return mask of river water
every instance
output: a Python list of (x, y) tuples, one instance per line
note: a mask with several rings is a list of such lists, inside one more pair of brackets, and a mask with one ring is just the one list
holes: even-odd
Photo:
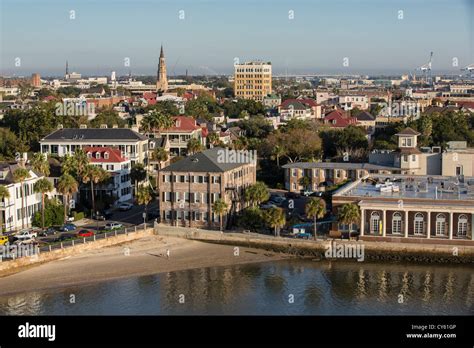
[(0, 297), (0, 315), (174, 315), (213, 314), (236, 315), (457, 315), (474, 315), (474, 267), (457, 265), (426, 265), (329, 261), (286, 260), (282, 261), (197, 269), (129, 278), (73, 287), (25, 293)]

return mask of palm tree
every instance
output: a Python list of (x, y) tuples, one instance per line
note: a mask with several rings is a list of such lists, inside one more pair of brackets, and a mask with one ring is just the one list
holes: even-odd
[[(5, 199), (9, 199), (10, 198), (10, 194), (8, 189), (6, 186), (2, 185), (0, 185), (0, 201), (5, 201)], [(3, 214), (0, 210), (0, 235), (4, 234), (3, 233)]]
[(272, 151), (272, 154), (275, 159), (276, 159), (277, 167), (280, 167), (280, 158), (286, 154), (287, 152), (285, 148), (281, 145), (275, 145)]
[(212, 206), (212, 210), (219, 215), (220, 232), (221, 230), (222, 232), (223, 224), (223, 214), (227, 212), (228, 206), (226, 202), (221, 199), (217, 199), (213, 204)]
[(274, 228), (275, 238), (277, 235), (278, 229), (284, 226), (286, 222), (286, 219), (285, 214), (282, 208), (281, 208), (274, 207), (269, 209), (264, 212), (264, 218), (267, 224), (272, 228)]
[(216, 132), (211, 132), (213, 133), (209, 133), (207, 139), (209, 143), (211, 146), (212, 147), (216, 146), (220, 141), (219, 134)]
[(308, 176), (304, 176), (300, 178), (298, 184), (299, 182), (299, 185), (303, 186), (304, 190), (311, 191), (311, 180)]
[(131, 168), (130, 176), (133, 184), (134, 184), (136, 193), (138, 190), (138, 183), (146, 179), (147, 177), (147, 173), (145, 169), (143, 164), (139, 163), (135, 163)]
[(187, 153), (191, 155), (196, 153), (202, 151), (203, 147), (199, 139), (195, 138), (192, 138), (188, 141), (187, 146)]
[(35, 153), (31, 161), (31, 166), (33, 170), (47, 177), (50, 173), (50, 167), (46, 156), (42, 153)]
[(326, 203), (323, 199), (319, 198), (312, 197), (306, 204), (305, 209), (306, 214), (309, 218), (313, 218), (314, 220), (314, 237), (316, 240), (317, 230), (317, 219), (320, 218), (324, 217), (324, 216), (326, 212)]
[(158, 200), (160, 196), (159, 187), (159, 173), (161, 169), (161, 163), (167, 161), (169, 157), (169, 155), (165, 148), (161, 147), (156, 147), (158, 148), (155, 148), (152, 154), (152, 160), (158, 162), (158, 167), (156, 175), (156, 183), (155, 187), (157, 194), (157, 195)]
[(149, 186), (140, 185), (136, 194), (137, 202), (140, 205), (145, 205), (145, 216), (147, 216), (147, 210), (148, 204), (151, 200), (152, 198)]
[(153, 110), (144, 116), (141, 122), (141, 128), (143, 132), (148, 133), (155, 133), (157, 129), (159, 129), (160, 125), (160, 121), (161, 115), (159, 111)]
[(24, 197), (24, 180), (30, 177), (30, 173), (28, 169), (21, 167), (18, 168), (13, 171), (13, 177), (15, 182), (20, 183), (20, 191), (22, 207), (22, 215), (21, 213), (22, 221), (22, 228), (24, 228), (24, 218), (26, 214), (25, 210)]
[(54, 189), (53, 185), (48, 179), (44, 178), (37, 180), (34, 186), (34, 192), (39, 193), (41, 193), (42, 197), (42, 228), (46, 227), (45, 226), (45, 197), (46, 193), (50, 192)]
[(244, 196), (246, 202), (250, 203), (253, 207), (269, 199), (270, 195), (268, 188), (263, 182), (257, 182), (247, 188), (246, 188)]
[(94, 185), (104, 181), (110, 178), (110, 174), (102, 168), (92, 165), (88, 165), (83, 171), (82, 177), (82, 181), (85, 185), (90, 182), (91, 187), (92, 209), (92, 213), (96, 212), (95, 211), (95, 196)]
[(58, 181), (58, 191), (63, 195), (64, 213), (64, 221), (66, 224), (67, 216), (67, 211), (68, 211), (67, 207), (69, 206), (68, 202), (69, 202), (68, 198), (78, 191), (78, 184), (74, 177), (69, 174), (66, 173), (61, 176)]
[[(159, 127), (160, 131), (167, 130), (174, 126), (175, 125), (175, 121), (174, 118), (169, 115), (161, 114), (159, 118)], [(168, 142), (169, 140), (169, 136), (167, 133), (166, 138)]]
[(349, 240), (350, 238), (351, 232), (351, 228), (352, 224), (354, 224), (360, 221), (360, 212), (359, 207), (355, 204), (351, 203), (347, 203), (342, 206), (338, 211), (338, 219), (341, 223), (349, 225)]

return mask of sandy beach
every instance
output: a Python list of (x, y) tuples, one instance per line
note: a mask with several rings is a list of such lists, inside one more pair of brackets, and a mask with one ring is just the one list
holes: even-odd
[[(0, 296), (9, 294), (90, 283), (99, 281), (182, 270), (188, 269), (278, 260), (286, 256), (262, 250), (240, 247), (236, 256), (234, 246), (213, 244), (172, 237), (154, 236), (149, 236), (119, 245), (92, 250), (77, 255), (50, 262), (34, 267), (0, 278)], [(169, 258), (166, 256), (169, 249)]]

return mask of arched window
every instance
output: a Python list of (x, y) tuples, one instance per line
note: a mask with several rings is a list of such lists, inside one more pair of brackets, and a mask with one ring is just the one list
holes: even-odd
[(424, 233), (424, 215), (421, 213), (416, 213), (414, 217), (414, 234), (416, 235), (420, 235)]
[(445, 236), (446, 234), (446, 216), (443, 214), (438, 214), (436, 217), (436, 235), (439, 236)]
[(380, 216), (381, 215), (377, 212), (375, 211), (371, 213), (370, 222), (370, 232), (374, 234), (379, 234)]
[(468, 223), (468, 219), (466, 215), (462, 214), (458, 216), (458, 222), (457, 235), (458, 237), (465, 236), (467, 235)]
[(392, 234), (401, 234), (402, 232), (402, 216), (400, 212), (395, 212), (392, 217)]

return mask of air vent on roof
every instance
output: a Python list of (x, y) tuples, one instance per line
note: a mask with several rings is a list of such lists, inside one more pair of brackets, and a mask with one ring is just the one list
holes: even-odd
[(199, 161), (198, 158), (192, 158), (191, 161), (195, 163), (197, 163)]

